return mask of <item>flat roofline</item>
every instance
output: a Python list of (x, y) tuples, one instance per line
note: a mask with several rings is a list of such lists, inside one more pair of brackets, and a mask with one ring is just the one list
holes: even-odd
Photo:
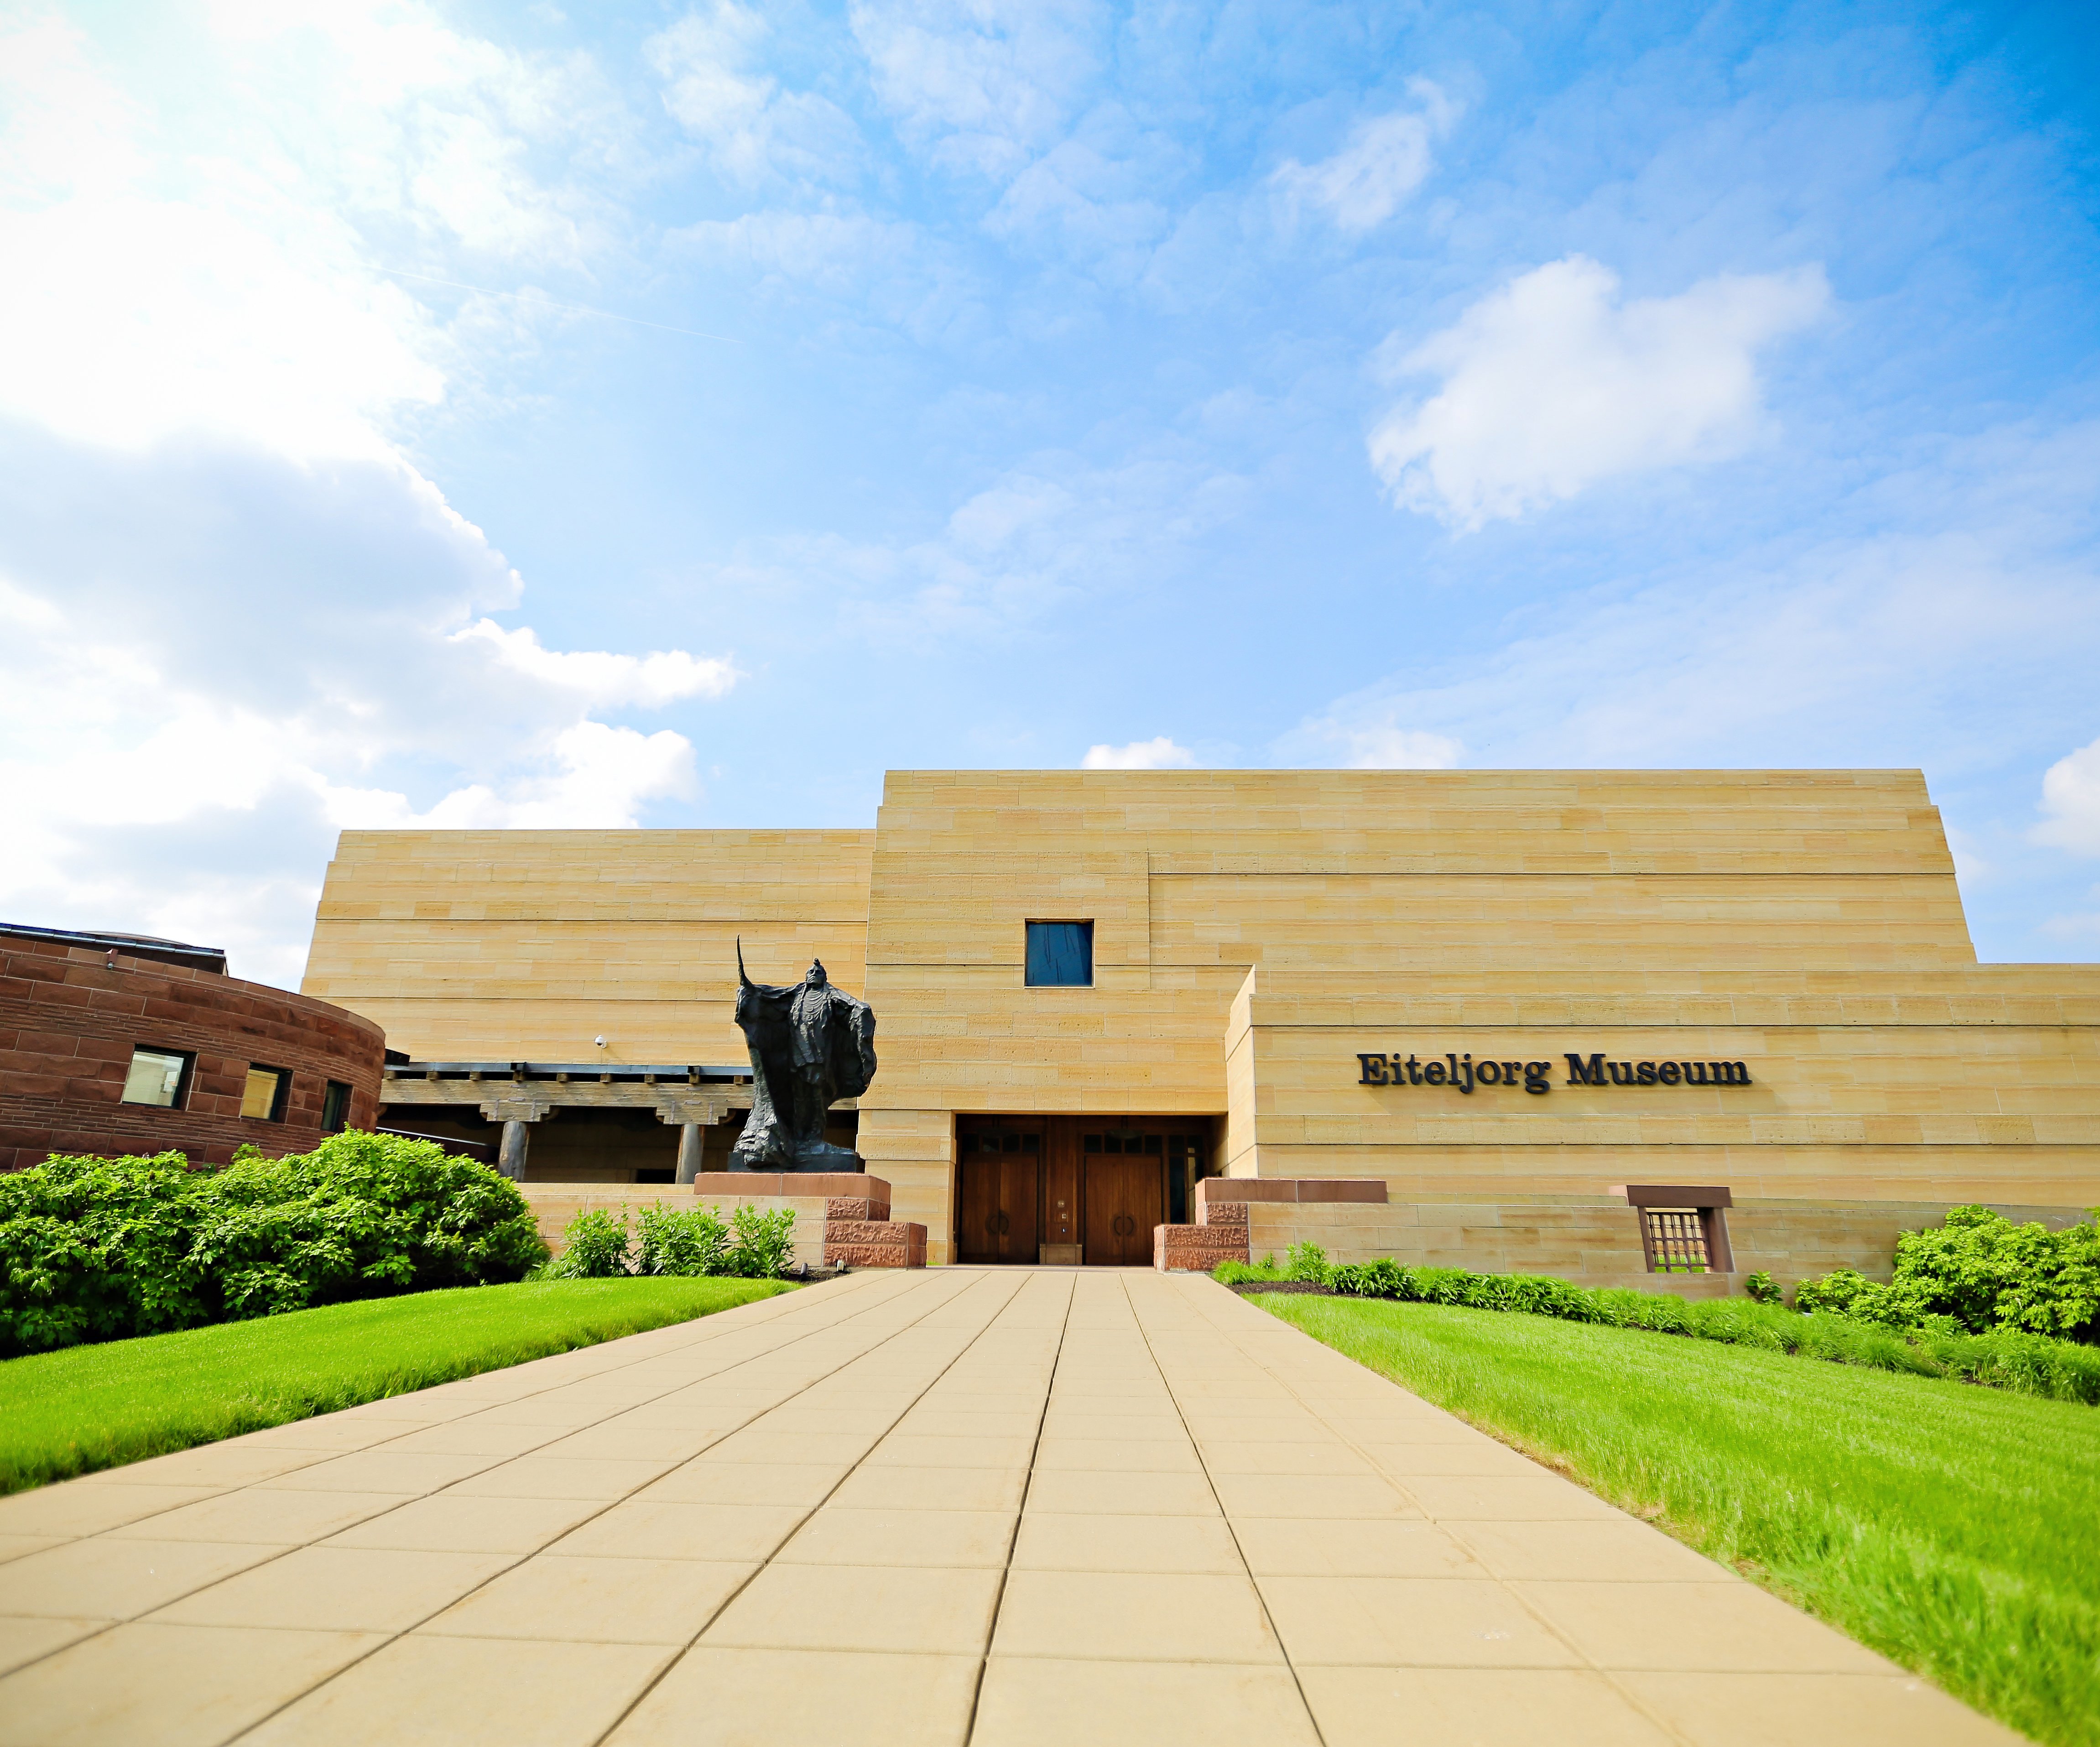
[(404, 1060), (387, 1063), (383, 1074), (389, 1079), (461, 1079), (474, 1080), (642, 1079), (679, 1082), (748, 1080), (752, 1076), (750, 1064), (734, 1065), (682, 1064), (679, 1065), (592, 1062), (442, 1061)]
[(228, 973), (225, 950), (203, 946), (156, 937), (105, 931), (67, 930), (24, 924), (0, 924), (0, 935), (81, 946), (99, 951), (114, 951), (130, 956), (188, 967), (221, 975)]

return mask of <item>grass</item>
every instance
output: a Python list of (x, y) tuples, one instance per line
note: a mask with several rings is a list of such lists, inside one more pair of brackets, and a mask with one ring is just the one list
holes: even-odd
[(1815, 1363), (1781, 1353), (1533, 1316), (1318, 1296), (1258, 1296), (1251, 1302), (1539, 1458), (2013, 1727), (2051, 1745), (2100, 1741), (2100, 1418), (2089, 1407), (1916, 1376)]
[(790, 1289), (776, 1281), (669, 1277), (532, 1282), (457, 1289), (363, 1301), (174, 1333), (77, 1347), (0, 1361), (0, 1493), (8, 1493), (415, 1390), (727, 1309)]

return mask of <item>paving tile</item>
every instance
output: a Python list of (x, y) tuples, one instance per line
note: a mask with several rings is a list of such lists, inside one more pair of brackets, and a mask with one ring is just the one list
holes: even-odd
[(1719, 1566), (1659, 1530), (1627, 1516), (1604, 1520), (1452, 1524), (1450, 1532), (1493, 1574), (1500, 1577), (1568, 1581), (1652, 1582), (1711, 1582), (1727, 1573)]
[(994, 1656), (986, 1668), (971, 1747), (1066, 1747), (1080, 1741), (1092, 1747), (1159, 1747), (1169, 1742), (1202, 1742), (1205, 1747), (1317, 1747), (1317, 1737), (1289, 1670), (1278, 1665), (1088, 1661)]
[(1430, 1518), (1456, 1521), (1595, 1520), (1618, 1520), (1623, 1514), (1573, 1483), (1542, 1472), (1531, 1476), (1489, 1477), (1423, 1476), (1407, 1480), (1405, 1488)]
[(1102, 1404), (1102, 1412), (1071, 1405), (1053, 1406), (1046, 1414), (1042, 1430), (1044, 1439), (1131, 1440), (1189, 1440), (1189, 1433), (1179, 1415), (1170, 1410), (1136, 1413), (1123, 1410), (1123, 1398), (1114, 1398)]
[(334, 1413), (296, 1421), (248, 1435), (243, 1441), (263, 1445), (324, 1452), (339, 1452), (367, 1447), (413, 1435), (430, 1427), (412, 1420), (375, 1420), (344, 1413)]
[(488, 1467), (501, 1458), (478, 1454), (403, 1452), (390, 1449), (349, 1452), (258, 1482), (259, 1490), (330, 1491), (419, 1496), (430, 1494)]
[(1379, 1576), (1486, 1577), (1489, 1573), (1454, 1535), (1421, 1518), (1392, 1520), (1237, 1518), (1232, 1524), (1247, 1568), (1258, 1575), (1322, 1577)]
[(560, 1556), (545, 1554), (523, 1561), (424, 1623), (424, 1635), (538, 1639), (557, 1630), (571, 1640), (686, 1646), (757, 1567), (748, 1563)]
[(222, 1488), (198, 1485), (96, 1487), (77, 1480), (60, 1483), (0, 1498), (0, 1533), (63, 1537), (93, 1535), (217, 1495)]
[(1542, 1471), (1541, 1465), (1504, 1445), (1485, 1440), (1476, 1442), (1436, 1441), (1418, 1443), (1401, 1440), (1367, 1442), (1361, 1446), (1365, 1455), (1379, 1470), (1404, 1480), (1418, 1476), (1538, 1476)]
[(726, 1436), (709, 1448), (709, 1457), (721, 1462), (753, 1462), (770, 1465), (823, 1462), (849, 1464), (862, 1460), (876, 1441), (874, 1434), (851, 1433), (790, 1435), (745, 1429)]
[(982, 1653), (1001, 1586), (996, 1568), (774, 1564), (762, 1570), (709, 1627), (703, 1641), (711, 1645), (902, 1652), (939, 1654)]
[(382, 1740), (390, 1747), (453, 1747), (485, 1743), (491, 1747), (585, 1747), (609, 1728), (675, 1653), (661, 1646), (428, 1636), (417, 1634), (397, 1639), (276, 1715), (242, 1740), (244, 1747), (364, 1747)]
[(1873, 1674), (1819, 1674), (1638, 1673), (1619, 1675), (1618, 1683), (1698, 1747), (1769, 1747), (1772, 1742), (1841, 1741), (1846, 1747), (2014, 1747), (2023, 1738), (1970, 1710), (1914, 1675), (1885, 1672)]
[(1246, 1569), (1232, 1532), (1222, 1517), (1189, 1515), (1061, 1515), (1031, 1511), (1023, 1517), (1012, 1562), (1017, 1569), (1238, 1574)]
[(1035, 1466), (1038, 1471), (1105, 1471), (1201, 1474), (1203, 1466), (1193, 1445), (1184, 1436), (1170, 1439), (1077, 1439), (1046, 1435), (1039, 1449)]
[(847, 1509), (946, 1509), (1012, 1512), (1018, 1509), (1028, 1476), (1026, 1469), (1000, 1470), (978, 1468), (880, 1468), (862, 1467), (849, 1475), (830, 1499), (831, 1505)]
[(53, 1743), (186, 1747), (220, 1742), (314, 1686), (384, 1640), (368, 1635), (134, 1623), (87, 1638), (0, 1681), (0, 1747), (51, 1747)]
[(702, 1503), (737, 1503), (796, 1505), (810, 1509), (823, 1502), (849, 1471), (845, 1467), (828, 1464), (792, 1464), (770, 1466), (740, 1462), (720, 1462), (704, 1457), (673, 1468), (636, 1493), (637, 1502), (662, 1501)]
[(828, 1507), (815, 1512), (774, 1558), (780, 1564), (939, 1565), (1002, 1568), (1012, 1542), (1016, 1518), (1012, 1511), (862, 1510)]
[(474, 1498), (448, 1493), (399, 1503), (383, 1515), (331, 1537), (328, 1545), (448, 1551), (527, 1554), (536, 1551), (601, 1507), (593, 1502), (551, 1499)]
[(408, 1630), (504, 1570), (515, 1555), (311, 1546), (298, 1549), (177, 1600), (152, 1616), (157, 1622), (390, 1633)]
[(465, 1478), (447, 1489), (449, 1496), (523, 1497), (608, 1501), (624, 1498), (665, 1473), (672, 1464), (664, 1460), (559, 1458), (532, 1454), (506, 1460)]
[(394, 1454), (503, 1457), (520, 1455), (567, 1436), (563, 1428), (526, 1425), (499, 1425), (476, 1418), (410, 1430), (386, 1443), (386, 1450)]
[(258, 1445), (242, 1439), (210, 1445), (95, 1472), (73, 1484), (88, 1486), (118, 1485), (192, 1486), (221, 1490), (254, 1484), (329, 1459), (330, 1452)]
[(130, 1619), (288, 1550), (264, 1545), (98, 1537), (69, 1542), (15, 1560), (5, 1568), (4, 1607), (11, 1614), (112, 1620)]
[(1426, 1665), (1454, 1667), (1568, 1667), (1580, 1665), (1580, 1657), (1538, 1622), (1505, 1585), (1489, 1581), (1461, 1578), (1263, 1577), (1256, 1580), (1293, 1663), (1301, 1668), (1322, 1665)]
[(555, 1544), (562, 1555), (752, 1562), (767, 1559), (807, 1514), (798, 1506), (686, 1503), (676, 1502), (629, 1500), (602, 1511)]
[(1371, 1476), (1375, 1472), (1371, 1465), (1339, 1440), (1296, 1442), (1251, 1442), (1212, 1438), (1206, 1440), (1202, 1445), (1203, 1462), (1214, 1476)]
[(1029, 1487), (1028, 1509), (1059, 1514), (1218, 1515), (1220, 1507), (1209, 1481), (1202, 1474), (1077, 1471), (1037, 1472)]
[(1835, 1630), (1740, 1578), (1724, 1576), (1708, 1582), (1518, 1582), (1511, 1586), (1599, 1665), (1610, 1670), (1820, 1672), (1886, 1674), (1890, 1665)]
[(1212, 1483), (1228, 1515), (1233, 1518), (1339, 1519), (1362, 1521), (1414, 1516), (1420, 1514), (1401, 1492), (1376, 1476), (1234, 1474), (1213, 1473)]
[(1035, 1445), (1034, 1435), (998, 1437), (929, 1436), (893, 1434), (876, 1445), (867, 1455), (864, 1464), (870, 1467), (918, 1467), (937, 1466), (946, 1468), (986, 1468), (1003, 1470), (1028, 1467)]
[[(736, 1428), (736, 1423), (725, 1423), (718, 1427), (697, 1429), (637, 1425), (624, 1415), (598, 1426), (562, 1432), (536, 1446), (534, 1454), (564, 1459), (657, 1459), (678, 1462), (697, 1456)], [(538, 1432), (549, 1429), (526, 1427), (519, 1430)]]
[(607, 1739), (610, 1747), (962, 1747), (979, 1678), (978, 1657), (716, 1648), (704, 1643), (687, 1652)]
[(1140, 1573), (1016, 1568), (1008, 1574), (992, 1647), (995, 1655), (1048, 1657), (1081, 1661), (1132, 1660), (1260, 1663), (1281, 1660), (1282, 1652), (1253, 1584), (1245, 1575)]
[(1363, 1445), (1392, 1444), (1418, 1445), (1439, 1443), (1471, 1446), (1487, 1439), (1485, 1435), (1452, 1416), (1425, 1409), (1421, 1413), (1374, 1417), (1344, 1412), (1323, 1417), (1323, 1422), (1334, 1433)]
[(0, 1615), (0, 1675), (8, 1673), (93, 1634), (110, 1628), (108, 1621), (99, 1619)]
[(1043, 1414), (1037, 1405), (995, 1411), (975, 1411), (951, 1408), (913, 1408), (896, 1425), (897, 1434), (919, 1437), (964, 1438), (1035, 1438), (1039, 1428)]
[(400, 1495), (337, 1491), (284, 1491), (254, 1487), (220, 1494), (108, 1531), (108, 1537), (291, 1545), (320, 1539), (401, 1506)]
[[(1601, 1674), (1585, 1670), (1495, 1668), (1303, 1667), (1299, 1679), (1327, 1747), (1388, 1747), (1396, 1740), (1463, 1743), (1471, 1747), (1667, 1747), (1674, 1738), (1636, 1708)], [(1793, 1740), (1837, 1739), (1811, 1732)], [(1776, 1736), (1762, 1740), (1760, 1747), (1789, 1736)]]
[(0, 1564), (47, 1547), (61, 1545), (75, 1537), (68, 1536), (17, 1534), (0, 1534)]

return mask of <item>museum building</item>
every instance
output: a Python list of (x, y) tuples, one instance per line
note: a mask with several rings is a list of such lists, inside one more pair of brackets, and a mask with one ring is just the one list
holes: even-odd
[(1715, 1290), (1758, 1268), (1788, 1280), (1844, 1264), (1886, 1275), (1895, 1234), (1970, 1202), (2058, 1224), (2100, 1201), (2100, 965), (1979, 965), (1968, 934), (1943, 827), (1917, 771), (1756, 772), (892, 772), (871, 831), (346, 832), (327, 875), (303, 991), (379, 1022), (392, 1049), (381, 1095), (386, 1125), (488, 1145), (536, 1197), (673, 1198), (722, 1169), (752, 1101), (750, 1058), (733, 1019), (739, 948), (756, 980), (792, 984), (814, 958), (876, 1013), (880, 1071), (827, 1130), (889, 1189), (893, 1220), (924, 1226), (927, 1261), (1193, 1266), (1312, 1239), (1332, 1255)]

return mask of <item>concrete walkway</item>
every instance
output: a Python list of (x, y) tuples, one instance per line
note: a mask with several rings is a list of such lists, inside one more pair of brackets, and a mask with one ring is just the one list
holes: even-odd
[(863, 1275), (694, 1322), (0, 1502), (0, 1744), (218, 1743), (766, 1744), (1749, 1744), (1823, 1740), (1905, 1747), (2015, 1739), (1840, 1636), (1201, 1278), (1130, 1273), (951, 1269)]

